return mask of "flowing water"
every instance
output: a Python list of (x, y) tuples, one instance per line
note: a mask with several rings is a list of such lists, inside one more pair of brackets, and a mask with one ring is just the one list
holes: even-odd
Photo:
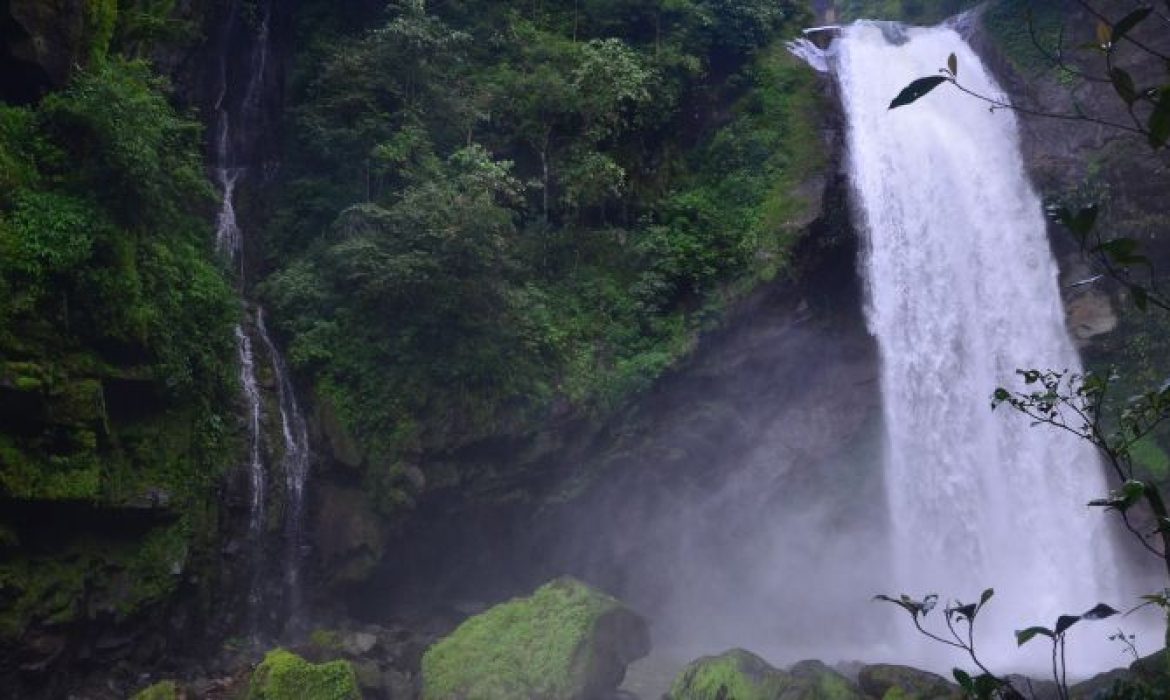
[[(301, 576), (305, 485), (310, 465), (307, 424), (297, 401), (287, 366), (266, 328), (263, 309), (256, 308), (254, 328), (247, 332), (242, 324), (236, 328), (241, 384), (247, 407), (250, 456), (248, 465), (250, 490), (249, 534), (253, 541), (252, 582), (248, 603), (256, 610), (263, 602), (262, 573), (265, 567), (264, 546), (268, 491), (263, 445), (262, 395), (258, 387), (250, 332), (255, 335), (268, 353), (277, 391), (282, 444), (280, 465), (285, 489), (283, 576), (283, 596), (287, 614), (283, 623), (297, 622), (301, 609)], [(244, 232), (236, 214), (237, 187), (255, 170), (254, 144), (263, 119), (263, 96), (270, 69), (272, 2), (261, 2), (254, 20), (245, 20), (243, 5), (234, 1), (227, 9), (221, 35), (221, 54), (219, 70), (219, 92), (214, 106), (216, 114), (214, 176), (221, 189), (221, 203), (216, 222), (216, 248), (236, 266), (239, 288), (246, 289)], [(245, 78), (241, 86), (232, 80), (232, 49), (243, 36), (248, 48)], [(254, 614), (252, 633), (259, 632)]]
[(256, 330), (269, 352), (276, 379), (283, 445), (282, 468), (285, 478), (287, 503), (285, 517), (285, 556), (284, 571), (287, 594), (286, 603), (290, 621), (297, 623), (301, 612), (301, 567), (304, 544), (303, 520), (304, 514), (304, 491), (310, 463), (308, 428), (296, 398), (288, 370), (265, 325), (263, 308), (257, 310)]
[[(918, 596), (930, 591), (971, 602), (985, 586), (998, 592), (983, 622), (990, 652), (1005, 662), (1044, 667), (1048, 653), (1039, 647), (1023, 658), (1014, 651), (1011, 630), (1037, 624), (1051, 625), (1059, 614), (1085, 611), (1100, 600), (1116, 601), (1115, 559), (1102, 515), (1084, 504), (1108, 492), (1102, 467), (1088, 443), (1004, 410), (990, 411), (990, 397), (995, 387), (1023, 388), (1016, 369), (1031, 368), (1080, 372), (1080, 362), (1067, 331), (1041, 202), (1024, 172), (1015, 116), (1008, 110), (989, 111), (986, 105), (946, 85), (910, 106), (889, 111), (890, 100), (913, 79), (936, 74), (954, 52), (962, 83), (980, 94), (1003, 97), (1003, 92), (959, 34), (949, 28), (907, 28), (887, 23), (862, 22), (843, 29), (830, 56), (848, 119), (849, 172), (865, 248), (861, 267), (868, 286), (867, 322), (879, 345), (886, 438), (885, 479), (891, 521), (894, 577), (901, 591)], [(1098, 644), (1115, 626), (1076, 629), (1069, 665), (1081, 671), (1119, 664), (1122, 657)]]

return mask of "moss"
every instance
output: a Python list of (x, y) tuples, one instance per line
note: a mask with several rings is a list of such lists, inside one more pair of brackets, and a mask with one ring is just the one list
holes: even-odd
[(669, 696), (670, 700), (722, 700), (728, 698), (739, 700), (772, 700), (792, 684), (792, 679), (786, 674), (772, 667), (759, 657), (743, 649), (736, 649), (714, 657), (705, 657), (689, 664), (673, 682)]
[(863, 695), (852, 683), (820, 662), (810, 661), (798, 663), (789, 673), (776, 669), (759, 657), (743, 649), (735, 649), (718, 656), (702, 658), (688, 665), (675, 680), (667, 696), (668, 700), (771, 700), (781, 697), (808, 700), (862, 700)]
[(310, 634), (310, 641), (314, 647), (323, 652), (334, 652), (342, 649), (342, 636), (339, 631), (319, 628), (313, 630)]
[(86, 26), (89, 43), (89, 59), (95, 61), (105, 59), (116, 28), (118, 17), (118, 0), (87, 0), (86, 11)]
[(178, 700), (179, 696), (179, 686), (173, 681), (166, 680), (156, 683), (140, 691), (132, 696), (130, 700)]
[(619, 601), (571, 579), (559, 579), (541, 587), (530, 597), (504, 603), (470, 619), (426, 652), (422, 664), (424, 700), (446, 700), (465, 697), (483, 700), (507, 700), (511, 698), (550, 698), (565, 699), (579, 697), (588, 680), (583, 677), (591, 662), (593, 634), (603, 615), (624, 608)]
[(1152, 439), (1147, 437), (1134, 444), (1130, 449), (1130, 455), (1135, 465), (1145, 473), (1159, 480), (1165, 480), (1170, 473), (1170, 455)]
[[(1026, 78), (1033, 78), (1046, 71), (1055, 69), (1052, 63), (1045, 53), (1055, 53), (1061, 39), (1063, 16), (1062, 5), (1056, 0), (995, 0), (989, 4), (983, 15), (983, 23), (1003, 55), (1017, 73)], [(1075, 81), (1075, 76), (1057, 73), (1055, 78), (1067, 87)]]
[(252, 676), (248, 693), (248, 700), (360, 700), (356, 674), (351, 664), (343, 659), (321, 664), (312, 664), (285, 649), (275, 649), (267, 654)]

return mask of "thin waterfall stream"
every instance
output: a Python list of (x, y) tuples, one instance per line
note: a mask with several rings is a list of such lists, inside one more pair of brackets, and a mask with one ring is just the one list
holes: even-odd
[[(302, 580), (304, 497), (311, 459), (307, 423), (302, 414), (288, 369), (266, 327), (263, 308), (255, 307), (252, 324), (242, 323), (235, 329), (241, 366), (240, 381), (247, 409), (250, 496), (249, 531), (252, 553), (249, 607), (258, 608), (263, 604), (267, 507), (270, 490), (268, 473), (272, 466), (265, 463), (263, 401), (256, 372), (253, 336), (267, 352), (276, 389), (282, 442), (279, 463), (284, 479), (285, 497), (283, 518), (282, 593), (285, 614), (282, 623), (285, 627), (298, 624), (302, 608)], [(261, 119), (263, 93), (270, 66), (273, 2), (264, 2), (252, 25), (242, 19), (243, 6), (237, 1), (228, 6), (221, 35), (223, 44), (219, 68), (219, 92), (214, 107), (216, 116), (214, 177), (221, 189), (221, 204), (216, 220), (216, 247), (236, 268), (241, 295), (246, 292), (245, 238), (235, 209), (238, 187), (255, 168), (252, 139), (256, 139)], [(248, 42), (247, 70), (242, 90), (231, 80), (230, 47), (242, 40)], [(252, 635), (261, 634), (259, 616), (251, 609), (248, 614)]]

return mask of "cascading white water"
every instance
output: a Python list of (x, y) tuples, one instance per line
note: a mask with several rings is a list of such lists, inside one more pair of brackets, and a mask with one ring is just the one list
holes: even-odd
[(285, 574), (288, 596), (289, 619), (296, 621), (301, 609), (301, 555), (303, 544), (304, 489), (309, 470), (310, 456), (308, 428), (296, 398), (289, 374), (282, 357), (271, 339), (265, 326), (263, 309), (258, 309), (256, 322), (257, 332), (269, 351), (276, 379), (284, 450), (282, 465), (286, 483), (287, 509), (285, 516)]
[(258, 621), (262, 591), (261, 570), (260, 563), (263, 559), (263, 538), (266, 512), (267, 476), (263, 462), (261, 445), (262, 401), (259, 387), (256, 377), (254, 356), (251, 340), (238, 324), (235, 329), (240, 367), (239, 380), (245, 400), (249, 451), (248, 471), (250, 492), (248, 533), (250, 553), (252, 562), (248, 592), (249, 609), (248, 614), (250, 630), (254, 633), (259, 629)]
[(239, 379), (247, 407), (247, 424), (249, 436), (249, 452), (250, 506), (249, 531), (255, 538), (263, 531), (266, 485), (267, 478), (263, 467), (260, 442), (262, 413), (262, 406), (260, 392), (255, 372), (254, 356), (251, 341), (239, 325), (235, 329), (240, 367)]
[[(241, 289), (245, 289), (244, 233), (237, 217), (235, 199), (239, 184), (249, 175), (249, 140), (257, 137), (258, 125), (262, 119), (262, 92), (270, 67), (272, 2), (263, 2), (257, 25), (249, 31), (250, 50), (246, 80), (242, 92), (233, 89), (230, 82), (229, 53), (233, 35), (244, 26), (241, 19), (242, 6), (236, 1), (227, 8), (223, 30), (219, 93), (215, 105), (216, 119), (214, 176), (221, 189), (221, 203), (216, 222), (216, 249), (236, 265)], [(282, 468), (285, 478), (285, 550), (283, 562), (287, 621), (297, 621), (301, 607), (301, 567), (303, 540), (304, 493), (310, 462), (307, 424), (300, 410), (288, 370), (265, 325), (263, 309), (257, 309), (254, 330), (268, 353), (276, 383), (283, 444)], [(252, 589), (249, 597), (253, 608), (258, 608), (262, 593), (258, 578), (264, 567), (263, 542), (266, 512), (267, 478), (262, 449), (262, 397), (258, 387), (251, 339), (243, 326), (237, 326), (236, 333), (241, 368), (240, 379), (247, 406), (250, 451), (249, 472), (251, 490), (249, 528), (254, 544)], [(259, 632), (253, 615), (253, 633)]]
[[(1003, 96), (1001, 90), (963, 39), (949, 28), (906, 28), (887, 23), (862, 22), (843, 29), (831, 56), (848, 120), (849, 172), (865, 241), (863, 269), (868, 285), (868, 323), (879, 344), (884, 413), (887, 433), (886, 480), (898, 592), (975, 600), (983, 587), (995, 587), (998, 596), (980, 624), (987, 636), (986, 651), (1004, 663), (1046, 668), (1047, 651), (1039, 647), (1023, 658), (1016, 653), (1010, 630), (1037, 624), (1051, 625), (1060, 613), (1083, 611), (1112, 594), (1115, 566), (1103, 516), (1084, 505), (1108, 491), (1101, 466), (1087, 443), (1003, 410), (990, 411), (990, 396), (995, 387), (1021, 387), (1016, 369), (1031, 368), (1079, 371), (1080, 361), (1067, 333), (1041, 202), (1025, 175), (1013, 113), (989, 110), (986, 105), (945, 85), (909, 107), (888, 110), (890, 100), (915, 78), (934, 74), (956, 53), (962, 83), (981, 94)], [(1116, 651), (1097, 645), (1113, 629), (1077, 630), (1069, 666), (1082, 672), (1122, 662)]]

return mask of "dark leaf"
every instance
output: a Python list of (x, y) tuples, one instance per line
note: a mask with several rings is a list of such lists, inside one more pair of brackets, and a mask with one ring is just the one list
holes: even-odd
[(957, 77), (958, 64), (956, 55), (953, 53), (951, 53), (948, 58), (947, 66), (949, 71), (951, 75)]
[(1146, 19), (1153, 9), (1149, 7), (1142, 7), (1131, 12), (1115, 24), (1112, 30), (1112, 35), (1111, 39), (1114, 44), (1119, 42), (1137, 25)]
[(1061, 615), (1058, 619), (1054, 630), (1055, 634), (1059, 636), (1068, 630), (1072, 626), (1080, 620), (1082, 616), (1072, 615)]
[(893, 109), (899, 107), (911, 104), (927, 94), (944, 82), (948, 79), (942, 76), (932, 76), (917, 79), (912, 82), (905, 88), (900, 93), (889, 105), (889, 109)]
[(1083, 246), (1088, 235), (1095, 225), (1099, 211), (1097, 204), (1092, 204), (1080, 210), (1074, 215), (1067, 208), (1061, 207), (1055, 210), (1053, 215), (1056, 222), (1068, 228), (1077, 238)]
[(979, 608), (983, 607), (994, 595), (994, 588), (989, 588), (984, 590), (981, 596), (979, 604)]
[(935, 608), (938, 599), (938, 595), (932, 594), (925, 597), (920, 606), (921, 614), (925, 615)]
[(1050, 638), (1054, 637), (1053, 631), (1041, 626), (1034, 626), (1023, 630), (1019, 630), (1015, 632), (1018, 646), (1022, 646), (1038, 635), (1042, 635)]
[(1102, 620), (1120, 613), (1108, 605), (1103, 603), (1100, 603), (1080, 616), (1087, 620)]
[(1134, 284), (1129, 287), (1135, 306), (1142, 311), (1146, 311), (1148, 306), (1148, 292), (1144, 287)]
[(1159, 91), (1159, 97), (1148, 121), (1149, 139), (1151, 146), (1155, 148), (1163, 148), (1170, 139), (1170, 86), (1163, 86)]
[(974, 688), (974, 684), (970, 675), (962, 669), (956, 668), (953, 671), (953, 675), (960, 687), (969, 692), (973, 692)]
[(1141, 248), (1136, 240), (1129, 238), (1118, 238), (1103, 242), (1090, 251), (1108, 256), (1112, 262), (1124, 266), (1138, 264), (1148, 264), (1148, 258), (1136, 252)]
[(948, 614), (957, 615), (959, 618), (969, 620), (967, 621), (973, 620), (977, 611), (977, 606), (974, 604), (965, 604), (956, 606), (947, 610)]
[(1138, 93), (1134, 81), (1128, 72), (1120, 68), (1115, 67), (1110, 72), (1110, 78), (1114, 88), (1118, 94), (1128, 105), (1132, 105), (1138, 98)]
[(974, 679), (975, 694), (979, 698), (991, 698), (997, 690), (1003, 686), (1003, 682), (993, 676), (986, 674), (982, 674)]

